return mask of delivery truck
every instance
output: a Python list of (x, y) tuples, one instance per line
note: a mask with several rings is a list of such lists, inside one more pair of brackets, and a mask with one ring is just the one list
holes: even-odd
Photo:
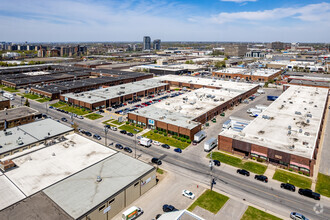
[(14, 95), (10, 93), (5, 93), (7, 92), (3, 93), (3, 97), (5, 97), (11, 100), (14, 100)]
[(204, 150), (205, 152), (209, 152), (210, 151), (218, 145), (218, 143), (217, 138), (211, 138), (204, 143)]
[(203, 131), (200, 131), (194, 135), (194, 142), (198, 143), (202, 141), (206, 136), (206, 132), (202, 130)]
[(139, 144), (146, 147), (150, 147), (152, 142), (151, 139), (150, 139), (143, 137), (139, 140)]
[(267, 110), (265, 109), (269, 106), (263, 105), (256, 105), (255, 108), (261, 110), (262, 111)]
[(143, 210), (141, 208), (134, 206), (128, 209), (124, 212), (123, 212), (122, 216), (122, 220), (131, 220), (135, 219), (139, 216), (143, 214)]

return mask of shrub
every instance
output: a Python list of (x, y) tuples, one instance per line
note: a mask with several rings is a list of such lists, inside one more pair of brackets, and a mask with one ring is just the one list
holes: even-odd
[(184, 138), (179, 139), (183, 142), (186, 142), (186, 139)]
[(188, 141), (186, 142), (190, 144), (191, 142), (191, 140), (186, 140)]
[(167, 133), (165, 133), (164, 136), (167, 137)]
[(154, 133), (158, 133), (157, 129), (156, 131), (155, 129)]
[(301, 171), (297, 172), (300, 174), (303, 174), (303, 172)]
[(257, 158), (253, 157), (251, 158), (254, 160)]
[(293, 169), (291, 168), (289, 168), (289, 171), (293, 171)]
[(175, 135), (171, 136), (175, 139), (177, 139), (177, 136)]
[(161, 131), (159, 131), (159, 134), (162, 135), (164, 133)]
[(257, 161), (260, 162), (265, 162), (265, 160), (261, 158), (257, 158)]
[(129, 123), (127, 120), (126, 124), (128, 125)]

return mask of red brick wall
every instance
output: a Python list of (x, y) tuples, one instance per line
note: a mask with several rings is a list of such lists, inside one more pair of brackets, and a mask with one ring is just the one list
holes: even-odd
[(10, 100), (9, 99), (7, 100), (0, 101), (0, 110), (2, 110), (6, 108), (8, 108), (6, 109), (10, 108)]
[(232, 145), (232, 139), (230, 138), (219, 135), (218, 138), (218, 148), (219, 150), (223, 150), (229, 152), (233, 152)]

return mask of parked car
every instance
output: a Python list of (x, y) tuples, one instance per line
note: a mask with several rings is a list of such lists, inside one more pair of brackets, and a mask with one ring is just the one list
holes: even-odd
[(313, 190), (307, 189), (302, 189), (300, 188), (298, 192), (300, 195), (304, 195), (304, 196), (312, 198), (316, 200), (320, 200), (320, 194), (312, 191)]
[(91, 137), (92, 135), (92, 133), (87, 131), (86, 130), (84, 134), (87, 136)]
[(161, 143), (157, 141), (153, 141), (153, 144), (157, 146), (160, 146), (161, 144)]
[(182, 153), (182, 150), (179, 148), (175, 148), (174, 151), (178, 153)]
[(80, 115), (78, 115), (77, 118), (80, 119), (84, 119), (84, 117)]
[(197, 141), (193, 141), (192, 143), (193, 145), (197, 145), (199, 143)]
[(164, 205), (163, 206), (163, 211), (166, 212), (171, 212), (176, 210), (176, 208), (175, 207), (171, 205), (166, 204)]
[(130, 133), (127, 133), (128, 136), (133, 137), (134, 135), (135, 134), (128, 132)]
[(254, 178), (260, 181), (267, 183), (268, 181), (268, 180), (267, 176), (261, 175), (255, 175), (255, 177)]
[(162, 163), (162, 161), (160, 159), (156, 158), (152, 158), (151, 162), (157, 164), (157, 165), (161, 165)]
[(163, 148), (170, 149), (170, 146), (167, 144), (163, 144), (161, 145)]
[(191, 192), (187, 190), (183, 190), (182, 193), (182, 195), (191, 199), (194, 199), (195, 197), (195, 195)]
[(94, 139), (101, 140), (101, 136), (97, 134), (94, 134), (93, 137)]
[(124, 147), (124, 151), (129, 152), (127, 153), (132, 153), (132, 149), (128, 147)]
[(64, 122), (67, 122), (68, 120), (67, 119), (63, 117), (63, 118), (60, 119)]
[(250, 176), (250, 175), (249, 171), (242, 169), (237, 169), (237, 173), (242, 174), (240, 175)]
[(214, 167), (215, 166), (220, 166), (221, 164), (219, 160), (213, 160)]
[(111, 126), (107, 124), (108, 125), (103, 126), (106, 128), (110, 129), (111, 127)]
[(125, 134), (127, 134), (127, 131), (125, 130), (121, 130), (120, 133)]
[(121, 150), (123, 149), (123, 146), (122, 145), (117, 143), (115, 146), (117, 148)]
[(280, 187), (284, 189), (291, 190), (289, 191), (295, 192), (295, 186), (291, 184), (287, 183), (281, 183)]
[(291, 219), (300, 220), (310, 220), (307, 218), (303, 215), (299, 213), (295, 212), (291, 212), (290, 217)]

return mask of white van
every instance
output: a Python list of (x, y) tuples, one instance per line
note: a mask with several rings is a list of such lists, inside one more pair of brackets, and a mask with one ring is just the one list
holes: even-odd
[(122, 220), (131, 220), (135, 219), (139, 216), (143, 214), (143, 210), (141, 208), (134, 206), (130, 208), (123, 212), (122, 216)]
[(150, 147), (152, 142), (151, 139), (150, 139), (143, 137), (139, 140), (139, 142), (138, 143), (143, 146), (148, 147)]
[(208, 152), (210, 151), (218, 145), (218, 141), (217, 138), (211, 138), (204, 143), (204, 151)]

